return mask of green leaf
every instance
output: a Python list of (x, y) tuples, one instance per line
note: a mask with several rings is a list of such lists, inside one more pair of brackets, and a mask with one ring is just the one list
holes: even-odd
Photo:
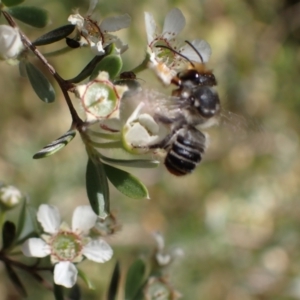
[(86, 188), (89, 201), (92, 208), (95, 213), (104, 219), (109, 213), (110, 208), (109, 197), (109, 190), (108, 183), (105, 171), (103, 164), (98, 157), (89, 158), (87, 165), (86, 174)]
[(53, 292), (55, 297), (55, 300), (64, 300), (64, 293), (63, 286), (54, 284)]
[(96, 66), (105, 56), (111, 54), (114, 48), (111, 44), (104, 48), (105, 52), (106, 53), (102, 56), (95, 56), (84, 68), (77, 76), (68, 80), (67, 81), (71, 83), (78, 83), (85, 79), (92, 74), (93, 71)]
[(143, 284), (145, 275), (146, 267), (144, 262), (140, 259), (137, 259), (131, 266), (127, 274), (126, 282), (125, 287), (125, 299), (128, 300), (133, 300), (141, 287)]
[(78, 276), (87, 284), (88, 288), (94, 290), (95, 288), (94, 286), (87, 276), (82, 270), (78, 269)]
[(25, 68), (26, 66), (26, 71), (31, 84), (35, 92), (40, 99), (45, 102), (48, 103), (54, 102), (55, 98), (55, 93), (54, 89), (48, 79), (44, 76), (42, 72), (35, 67), (34, 65), (29, 62), (27, 62)]
[(95, 56), (84, 68), (78, 75), (73, 78), (72, 78), (66, 81), (73, 83), (78, 83), (85, 79), (89, 76), (90, 76), (98, 62), (102, 60), (105, 57), (103, 56)]
[(5, 263), (5, 266), (8, 276), (15, 287), (19, 293), (23, 298), (25, 298), (27, 297), (27, 293), (24, 287), (17, 274), (13, 269), (8, 263)]
[(39, 232), (39, 228), (40, 228), (36, 218), (36, 210), (35, 208), (28, 205), (26, 201), (24, 201), (19, 215), (17, 228), (16, 237), (16, 244), (20, 244), (29, 237), (34, 236)]
[(2, 241), (3, 245), (2, 248), (3, 250), (7, 249), (12, 245), (15, 238), (16, 233), (16, 229), (15, 224), (9, 221), (6, 221), (3, 226), (2, 235)]
[(57, 152), (63, 148), (75, 137), (76, 133), (76, 131), (74, 130), (69, 130), (69, 131), (64, 134), (64, 135), (47, 145), (42, 149), (35, 154), (34, 154), (33, 158), (36, 159), (44, 158), (52, 155)]
[(107, 300), (115, 300), (117, 295), (119, 283), (120, 281), (120, 269), (119, 262), (117, 262), (114, 269), (111, 280), (109, 287)]
[(120, 166), (138, 168), (156, 168), (159, 164), (160, 162), (156, 160), (146, 160), (142, 159), (134, 160), (129, 160), (115, 159), (111, 158), (101, 155), (101, 160), (107, 163), (119, 165)]
[(109, 165), (105, 164), (104, 165), (106, 174), (111, 183), (122, 193), (127, 196), (131, 198), (136, 199), (149, 198), (148, 192), (146, 187), (134, 176), (127, 172)]
[(122, 60), (120, 56), (121, 55), (110, 55), (108, 56), (107, 56), (100, 61), (95, 68), (92, 73), (90, 79), (91, 80), (95, 79), (101, 71), (105, 71), (109, 73), (109, 78), (112, 80), (119, 74), (122, 68), (123, 64)]
[(6, 6), (8, 7), (17, 5), (25, 1), (23, 0), (2, 0), (2, 3)]
[(70, 290), (68, 299), (73, 300), (80, 300), (81, 298), (81, 290), (79, 285), (77, 284), (75, 284)]
[(32, 6), (15, 6), (17, 7), (12, 7), (6, 10), (9, 14), (10, 14), (15, 18), (25, 23), (34, 27), (41, 28), (45, 27), (49, 22), (48, 12), (44, 9), (38, 7)]
[(50, 44), (58, 41), (66, 37), (72, 33), (74, 31), (75, 25), (71, 24), (68, 24), (53, 30), (41, 36), (35, 40), (32, 44), (35, 44), (33, 45), (38, 46)]

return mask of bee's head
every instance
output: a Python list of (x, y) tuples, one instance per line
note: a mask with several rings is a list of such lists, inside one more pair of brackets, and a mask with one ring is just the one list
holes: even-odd
[(178, 77), (180, 81), (180, 85), (183, 87), (187, 87), (206, 86), (214, 86), (217, 84), (216, 79), (213, 73), (209, 71), (207, 72), (200, 72), (196, 69), (189, 69), (189, 70), (177, 73), (177, 77)]
[(210, 118), (214, 116), (219, 113), (220, 109), (220, 102), (219, 97), (215, 90), (207, 86), (199, 86), (193, 90), (189, 97), (191, 104), (203, 118)]

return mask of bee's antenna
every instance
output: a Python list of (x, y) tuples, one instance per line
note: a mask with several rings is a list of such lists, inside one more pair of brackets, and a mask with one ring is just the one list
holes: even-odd
[[(154, 46), (160, 48), (165, 48), (171, 51), (185, 59), (194, 67), (195, 67), (195, 66), (191, 60), (189, 58), (177, 51), (172, 48), (169, 47), (165, 45), (156, 45), (158, 46)], [(199, 54), (198, 51), (197, 53)]]
[(186, 40), (185, 41), (198, 55), (202, 63), (204, 63), (203, 57), (202, 56), (196, 48), (192, 43)]

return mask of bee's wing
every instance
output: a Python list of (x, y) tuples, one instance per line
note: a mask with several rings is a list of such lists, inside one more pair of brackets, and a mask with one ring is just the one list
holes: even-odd
[(219, 119), (219, 123), (221, 127), (225, 128), (232, 132), (232, 135), (237, 136), (241, 139), (245, 139), (251, 134), (259, 134), (263, 137), (265, 135), (266, 131), (264, 127), (261, 122), (252, 118), (243, 116), (224, 109), (222, 109), (220, 113)]
[(235, 131), (241, 129), (247, 131), (264, 131), (263, 127), (260, 123), (253, 119), (249, 118), (243, 116), (224, 109), (222, 109), (220, 113), (220, 124), (223, 125), (227, 126), (231, 128)]
[(169, 118), (173, 118), (180, 114), (180, 111), (184, 104), (181, 102), (179, 97), (174, 96), (170, 96), (152, 89), (146, 89), (144, 88), (137, 93), (132, 96), (136, 101), (145, 103), (144, 110), (152, 115), (163, 115)]

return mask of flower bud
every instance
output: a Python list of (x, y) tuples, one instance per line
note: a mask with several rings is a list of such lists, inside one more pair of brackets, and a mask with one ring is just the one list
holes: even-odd
[(7, 210), (13, 208), (19, 204), (21, 199), (22, 199), (22, 195), (21, 193), (16, 187), (7, 185), (3, 185), (0, 189), (0, 200), (1, 206), (5, 208)]
[(19, 55), (23, 48), (23, 44), (21, 40), (20, 34), (17, 28), (14, 28), (10, 26), (6, 25), (0, 25), (0, 59), (3, 60), (11, 59), (15, 58)]

